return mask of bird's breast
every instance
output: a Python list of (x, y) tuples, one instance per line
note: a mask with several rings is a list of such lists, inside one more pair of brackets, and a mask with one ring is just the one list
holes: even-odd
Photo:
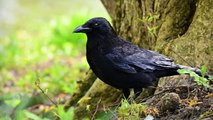
[(104, 56), (101, 52), (97, 50), (95, 52), (93, 49), (93, 52), (87, 51), (87, 55), (86, 55), (88, 63), (90, 67), (93, 71), (99, 78), (103, 76), (104, 72), (105, 68), (106, 69), (105, 67), (107, 63), (107, 61), (104, 57)]
[(96, 75), (96, 76), (104, 82), (108, 84), (117, 88), (120, 88), (115, 84), (117, 84), (116, 79), (118, 79), (114, 77), (117, 77), (113, 74), (116, 74), (116, 70), (115, 70), (110, 62), (105, 56), (104, 54), (103, 54), (99, 51), (95, 51), (91, 53), (88, 50), (87, 52), (87, 60), (89, 65), (92, 70)]

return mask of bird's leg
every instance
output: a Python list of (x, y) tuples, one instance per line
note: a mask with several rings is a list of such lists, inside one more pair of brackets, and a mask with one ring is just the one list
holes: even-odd
[(127, 100), (129, 104), (131, 104), (133, 100), (134, 99), (130, 97), (129, 99), (130, 91), (128, 88), (124, 88), (126, 89), (122, 89), (125, 99)]
[(130, 90), (128, 88), (124, 88), (123, 90), (122, 88), (122, 91), (124, 95), (124, 96), (127, 100), (130, 94)]
[(133, 99), (135, 100), (140, 94), (142, 92), (142, 88), (134, 88), (134, 95)]

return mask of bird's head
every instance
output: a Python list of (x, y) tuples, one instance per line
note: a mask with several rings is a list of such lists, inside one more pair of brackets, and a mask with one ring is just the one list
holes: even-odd
[(73, 32), (76, 33), (86, 33), (87, 35), (90, 34), (102, 34), (113, 33), (113, 34), (115, 33), (112, 27), (108, 21), (104, 18), (100, 17), (95, 17), (97, 18), (93, 18), (89, 20), (85, 23), (83, 25), (79, 26), (76, 28), (75, 28)]

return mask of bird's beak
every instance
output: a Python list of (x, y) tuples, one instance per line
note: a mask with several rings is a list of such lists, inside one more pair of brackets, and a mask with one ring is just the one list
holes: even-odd
[(74, 29), (73, 33), (85, 33), (90, 31), (91, 29), (87, 27), (79, 26), (78, 27)]

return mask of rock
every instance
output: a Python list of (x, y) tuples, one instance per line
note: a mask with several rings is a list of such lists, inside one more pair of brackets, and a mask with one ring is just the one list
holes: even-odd
[(179, 106), (181, 102), (181, 100), (178, 94), (174, 93), (166, 93), (157, 104), (157, 108), (162, 112), (168, 112), (166, 111), (172, 112), (176, 110)]

